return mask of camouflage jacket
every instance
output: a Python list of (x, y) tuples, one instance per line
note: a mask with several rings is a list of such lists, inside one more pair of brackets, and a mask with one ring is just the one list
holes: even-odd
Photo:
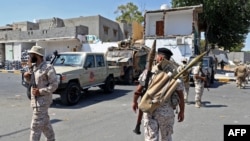
[[(35, 81), (37, 86), (38, 89), (39, 87), (40, 96), (37, 96), (37, 103), (36, 102), (35, 97), (31, 92), (31, 107), (35, 107), (36, 105), (36, 103), (38, 107), (41, 106), (49, 106), (52, 102), (52, 93), (57, 89), (58, 85), (56, 73), (53, 66), (51, 64), (47, 64), (44, 60), (38, 67), (34, 66), (33, 69), (35, 77)], [(31, 81), (32, 83), (32, 80)]]

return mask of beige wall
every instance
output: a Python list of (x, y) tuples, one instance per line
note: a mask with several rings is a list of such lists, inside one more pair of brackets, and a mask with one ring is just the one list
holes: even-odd
[(140, 39), (144, 38), (143, 37), (143, 26), (139, 23), (134, 21), (132, 24), (132, 30), (133, 36), (132, 34), (133, 41)]

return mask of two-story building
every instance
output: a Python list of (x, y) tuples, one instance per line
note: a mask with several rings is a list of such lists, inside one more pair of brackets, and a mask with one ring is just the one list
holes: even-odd
[(189, 59), (193, 55), (197, 54), (197, 50), (200, 46), (201, 32), (201, 27), (198, 20), (199, 13), (203, 13), (203, 6), (201, 5), (190, 6), (184, 7), (170, 8), (163, 4), (159, 10), (146, 11), (144, 17), (144, 35), (145, 45), (151, 47), (155, 38), (156, 40), (156, 48), (164, 47), (169, 49), (174, 53), (173, 58), (177, 63), (181, 64), (181, 59), (185, 57), (185, 58)]

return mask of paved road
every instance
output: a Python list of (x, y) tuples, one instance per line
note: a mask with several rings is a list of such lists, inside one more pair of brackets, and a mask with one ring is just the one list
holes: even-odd
[[(91, 89), (89, 95), (81, 99), (80, 103), (74, 106), (69, 107), (61, 105), (58, 96), (54, 95), (54, 102), (49, 111), (52, 123), (55, 130), (57, 141), (127, 141), (143, 141), (143, 135), (137, 136), (131, 131), (134, 127), (136, 119), (136, 115), (132, 112), (131, 105), (133, 91), (136, 86), (126, 86), (118, 85), (114, 94), (106, 95), (96, 89)], [(249, 86), (244, 89), (236, 89), (234, 82), (224, 83), (215, 82), (213, 86), (209, 91), (205, 90), (203, 101), (204, 107), (200, 108), (194, 108), (194, 88), (191, 86), (190, 95), (190, 104), (186, 104), (186, 113), (184, 122), (175, 124), (173, 139), (176, 141), (223, 141), (223, 124), (249, 124), (250, 119), (250, 115), (248, 107), (250, 107), (249, 99), (250, 95)], [(0, 109), (1, 113), (0, 120), (0, 141), (24, 141), (29, 139), (29, 128), (31, 117), (31, 110), (29, 106), (29, 101), (25, 94), (25, 90), (20, 83), (20, 75), (6, 73), (8, 74), (0, 74), (0, 78), (1, 82), (0, 87)]]

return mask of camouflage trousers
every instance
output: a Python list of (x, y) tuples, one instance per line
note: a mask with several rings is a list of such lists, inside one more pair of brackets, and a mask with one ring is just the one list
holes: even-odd
[(246, 83), (246, 77), (236, 77), (236, 83), (237, 87), (245, 87)]
[(48, 108), (50, 107), (39, 107), (36, 109), (37, 108), (33, 108), (33, 113), (31, 125), (30, 140), (31, 141), (40, 141), (41, 135), (43, 133), (48, 141), (55, 141), (55, 137), (53, 129), (51, 125), (50, 120), (48, 113)]
[(188, 83), (184, 83), (184, 88), (185, 88), (183, 92), (184, 92), (184, 99), (188, 99), (189, 90), (190, 86), (189, 81)]
[(169, 104), (165, 105), (164, 103), (164, 105), (156, 109), (156, 111), (154, 111), (152, 115), (147, 113), (144, 113), (143, 117), (144, 123), (144, 131), (145, 141), (159, 141), (159, 137), (161, 136), (161, 141), (172, 141), (173, 128), (174, 124), (174, 119), (175, 117), (173, 108)]
[(200, 101), (201, 103), (201, 99), (204, 91), (204, 83), (195, 83), (195, 101)]

